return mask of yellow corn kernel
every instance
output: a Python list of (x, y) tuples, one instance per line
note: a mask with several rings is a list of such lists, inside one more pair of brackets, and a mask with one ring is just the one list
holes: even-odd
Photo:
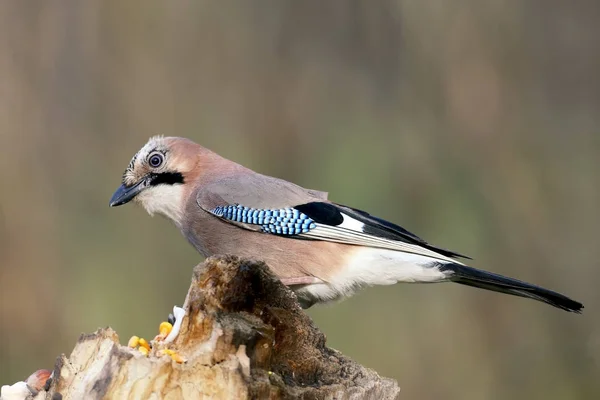
[(138, 349), (138, 351), (144, 355), (144, 356), (148, 356), (149, 350), (145, 347), (141, 347), (141, 345)]
[(157, 351), (156, 356), (160, 358), (161, 357), (167, 355), (167, 356), (171, 356), (176, 351), (169, 349), (162, 349)]
[(159, 336), (166, 338), (169, 334), (171, 331), (173, 327), (169, 322), (162, 322), (159, 326)]
[(174, 361), (180, 364), (185, 362), (186, 360), (177, 353), (174, 352), (174, 353), (170, 355), (173, 361)]
[(163, 349), (159, 351), (160, 356), (165, 355), (166, 355), (170, 356), (172, 360), (178, 363), (183, 363), (187, 361), (175, 351), (171, 349)]
[(150, 345), (147, 341), (147, 340), (143, 338), (139, 338), (138, 344), (140, 345), (138, 346), (145, 348), (149, 351), (151, 349)]
[(134, 335), (134, 336), (131, 337), (128, 342), (128, 347), (132, 348), (136, 348), (139, 344), (140, 337), (139, 339), (139, 337)]

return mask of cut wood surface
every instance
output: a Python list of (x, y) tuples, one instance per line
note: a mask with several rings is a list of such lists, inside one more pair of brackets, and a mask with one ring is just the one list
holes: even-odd
[[(33, 398), (40, 399), (313, 399), (399, 399), (399, 387), (394, 380), (381, 377), (374, 371), (361, 366), (337, 351), (327, 347), (325, 338), (299, 306), (293, 293), (275, 278), (264, 263), (240, 259), (232, 256), (211, 257), (195, 268), (191, 286), (184, 304), (185, 313), (177, 336), (172, 342), (154, 341), (148, 355), (121, 344), (116, 332), (108, 328), (81, 336), (69, 357), (60, 356), (54, 368), (52, 380)], [(165, 353), (166, 348), (174, 351), (186, 361), (179, 364)]]

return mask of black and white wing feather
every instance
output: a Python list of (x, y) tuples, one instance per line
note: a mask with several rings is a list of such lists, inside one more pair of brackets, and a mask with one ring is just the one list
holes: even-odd
[(399, 251), (421, 255), (443, 261), (455, 262), (458, 257), (469, 258), (460, 254), (430, 245), (422, 239), (401, 227), (379, 218), (374, 217), (363, 211), (333, 203), (321, 202), (313, 202), (294, 207), (315, 221), (315, 228), (299, 236), (313, 239), (333, 241), (337, 242)]

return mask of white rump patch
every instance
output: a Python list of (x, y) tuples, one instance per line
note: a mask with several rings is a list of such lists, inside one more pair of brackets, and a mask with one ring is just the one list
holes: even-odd
[(441, 261), (430, 257), (392, 250), (373, 248), (362, 248), (354, 253), (353, 257), (341, 268), (339, 273), (333, 277), (326, 283), (307, 286), (298, 291), (300, 296), (304, 296), (322, 301), (333, 300), (351, 295), (358, 289), (365, 286), (380, 285), (391, 285), (399, 282), (414, 283), (430, 283), (447, 281), (451, 273), (450, 271), (442, 272), (434, 263)]
[(335, 280), (341, 283), (353, 281), (358, 284), (371, 285), (388, 285), (400, 282), (415, 283), (427, 283), (445, 281), (448, 277), (448, 272), (442, 272), (434, 263), (439, 261), (426, 256), (384, 249), (364, 248), (356, 252)]

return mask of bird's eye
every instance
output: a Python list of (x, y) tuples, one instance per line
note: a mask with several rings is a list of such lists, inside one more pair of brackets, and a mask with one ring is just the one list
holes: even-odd
[(163, 155), (159, 153), (154, 153), (156, 154), (151, 155), (148, 160), (150, 166), (154, 168), (161, 166), (164, 160)]

